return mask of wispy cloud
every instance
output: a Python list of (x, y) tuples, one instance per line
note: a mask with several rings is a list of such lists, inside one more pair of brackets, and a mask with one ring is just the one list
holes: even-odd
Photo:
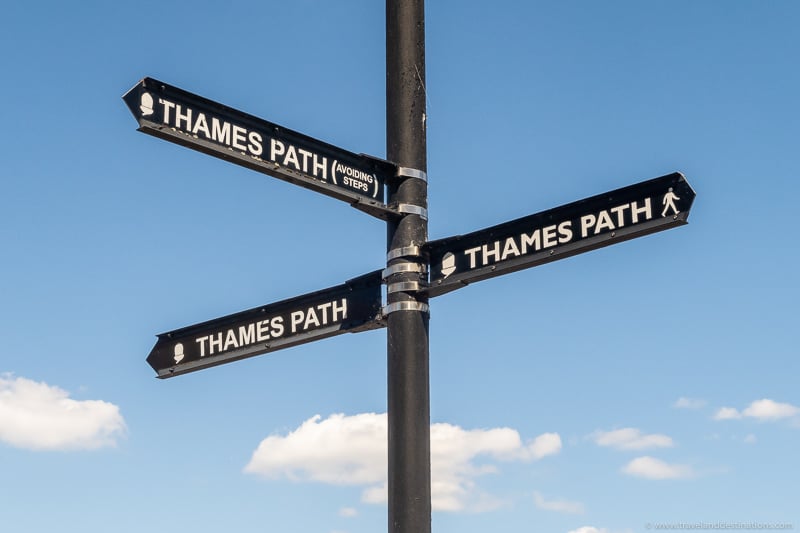
[(126, 426), (118, 406), (101, 400), (77, 400), (70, 398), (68, 392), (57, 387), (27, 379), (6, 374), (0, 376), (0, 440), (14, 447), (35, 450), (64, 450), (95, 449), (114, 445), (126, 433)]
[(584, 507), (582, 503), (565, 500), (546, 500), (538, 491), (533, 493), (534, 502), (537, 508), (545, 510), (553, 511), (568, 514), (584, 514)]
[(674, 464), (670, 464), (658, 459), (648, 456), (642, 456), (631, 461), (621, 470), (625, 473), (632, 476), (656, 480), (689, 478), (695, 475), (691, 467), (686, 465)]
[(339, 510), (339, 516), (347, 518), (351, 518), (356, 516), (358, 515), (358, 511), (354, 508), (350, 507), (344, 507)]
[(673, 403), (673, 407), (683, 409), (700, 409), (706, 406), (708, 404), (705, 400), (696, 398), (680, 397)]
[[(335, 414), (325, 419), (317, 414), (286, 435), (271, 435), (258, 445), (244, 471), (274, 479), (279, 478), (347, 486), (363, 486), (362, 501), (366, 503), (384, 503), (387, 499), (387, 414), (365, 413), (350, 416)], [(529, 462), (559, 453), (562, 445), (557, 433), (545, 433), (524, 444), (517, 430), (505, 428), (467, 430), (449, 423), (431, 424), (431, 474), (432, 506), (434, 510), (482, 512), (498, 508), (506, 503), (484, 492), (477, 486), (476, 479), (480, 476), (497, 472), (497, 462)]]
[(609, 447), (621, 450), (641, 450), (651, 448), (673, 447), (673, 441), (669, 436), (661, 434), (644, 434), (639, 429), (633, 428), (623, 428), (618, 430), (606, 431), (597, 431), (590, 435), (596, 444), (600, 446)]
[(740, 411), (732, 407), (724, 407), (719, 409), (715, 414), (713, 418), (716, 420), (728, 420), (746, 418), (750, 418), (762, 421), (774, 421), (796, 417), (800, 416), (800, 407), (785, 403), (777, 402), (770, 399), (761, 399), (752, 402), (748, 407)]
[(718, 410), (715, 414), (713, 418), (716, 420), (725, 420), (738, 419), (742, 416), (737, 409), (729, 407), (723, 407)]

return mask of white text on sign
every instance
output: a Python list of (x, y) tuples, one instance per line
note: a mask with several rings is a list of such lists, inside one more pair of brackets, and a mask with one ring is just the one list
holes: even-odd
[(200, 357), (210, 356), (268, 341), (286, 336), (301, 334), (315, 329), (340, 323), (347, 318), (347, 298), (339, 299), (297, 310), (230, 328), (195, 338), (195, 342), (199, 348)]
[[(375, 175), (309, 149), (294, 145), (284, 140), (272, 137), (267, 134), (192, 108), (188, 105), (171, 101), (165, 98), (157, 98), (162, 124), (196, 138), (210, 141), (261, 161), (268, 161), (280, 167), (298, 172), (315, 179), (343, 186), (374, 197), (379, 193)], [(141, 97), (143, 116), (154, 115), (153, 97), (145, 91)]]
[(651, 197), (641, 201), (628, 203), (581, 216), (578, 220), (567, 220), (540, 228), (464, 250), (463, 254), (469, 259), (469, 269), (478, 268), (569, 243), (575, 240), (587, 238), (649, 220), (653, 218)]

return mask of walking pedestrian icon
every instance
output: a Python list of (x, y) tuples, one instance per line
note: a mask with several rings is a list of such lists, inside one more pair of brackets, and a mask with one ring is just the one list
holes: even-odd
[(681, 199), (673, 192), (673, 187), (670, 187), (668, 191), (664, 196), (661, 204), (665, 206), (662, 212), (662, 217), (665, 217), (670, 209), (671, 209), (676, 216), (679, 212), (674, 202)]

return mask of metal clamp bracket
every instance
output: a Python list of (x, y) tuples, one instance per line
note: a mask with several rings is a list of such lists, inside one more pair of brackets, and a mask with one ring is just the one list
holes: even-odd
[(391, 313), (398, 311), (415, 311), (429, 313), (429, 305), (424, 303), (409, 301), (403, 301), (390, 304), (383, 306), (382, 311), (383, 316), (386, 316)]
[(426, 221), (428, 218), (428, 210), (421, 206), (410, 204), (405, 204), (401, 203), (396, 205), (397, 212), (403, 214), (414, 214), (419, 216)]
[(401, 282), (391, 283), (387, 285), (387, 294), (391, 294), (399, 292), (419, 291), (421, 287), (421, 283), (418, 281), (407, 281)]
[(405, 167), (397, 167), (396, 177), (409, 178), (414, 178), (419, 179), (427, 183), (428, 182), (427, 173), (421, 170)]
[(398, 258), (405, 257), (421, 257), (422, 255), (421, 247), (417, 245), (408, 246), (390, 250), (387, 254), (387, 262)]
[(427, 273), (427, 265), (411, 262), (403, 262), (388, 267), (382, 271), (382, 279), (385, 280), (391, 276), (398, 273), (405, 273), (409, 272), (423, 274)]

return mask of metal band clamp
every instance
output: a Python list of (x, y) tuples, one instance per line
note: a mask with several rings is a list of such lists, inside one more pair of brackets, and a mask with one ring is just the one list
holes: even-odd
[(429, 313), (429, 305), (424, 303), (409, 301), (403, 301), (390, 304), (387, 305), (382, 308), (382, 314), (386, 316), (391, 313), (398, 311), (415, 311)]
[(398, 292), (403, 292), (416, 291), (420, 290), (421, 286), (420, 281), (407, 281), (403, 282), (399, 282), (393, 283), (387, 285), (387, 294), (392, 294)]
[(420, 246), (416, 245), (409, 246), (403, 247), (390, 250), (387, 254), (387, 262), (402, 257), (421, 257), (422, 254)]
[(423, 274), (427, 273), (427, 265), (411, 262), (403, 262), (388, 267), (382, 271), (382, 279), (385, 280), (391, 276), (398, 273), (405, 273), (409, 272)]
[(397, 204), (397, 211), (402, 214), (414, 214), (419, 216), (425, 220), (429, 219), (428, 218), (428, 213), (427, 209), (421, 206), (410, 204)]
[(396, 177), (410, 178), (414, 178), (419, 179), (427, 183), (428, 182), (427, 173), (424, 171), (407, 167), (397, 167)]

